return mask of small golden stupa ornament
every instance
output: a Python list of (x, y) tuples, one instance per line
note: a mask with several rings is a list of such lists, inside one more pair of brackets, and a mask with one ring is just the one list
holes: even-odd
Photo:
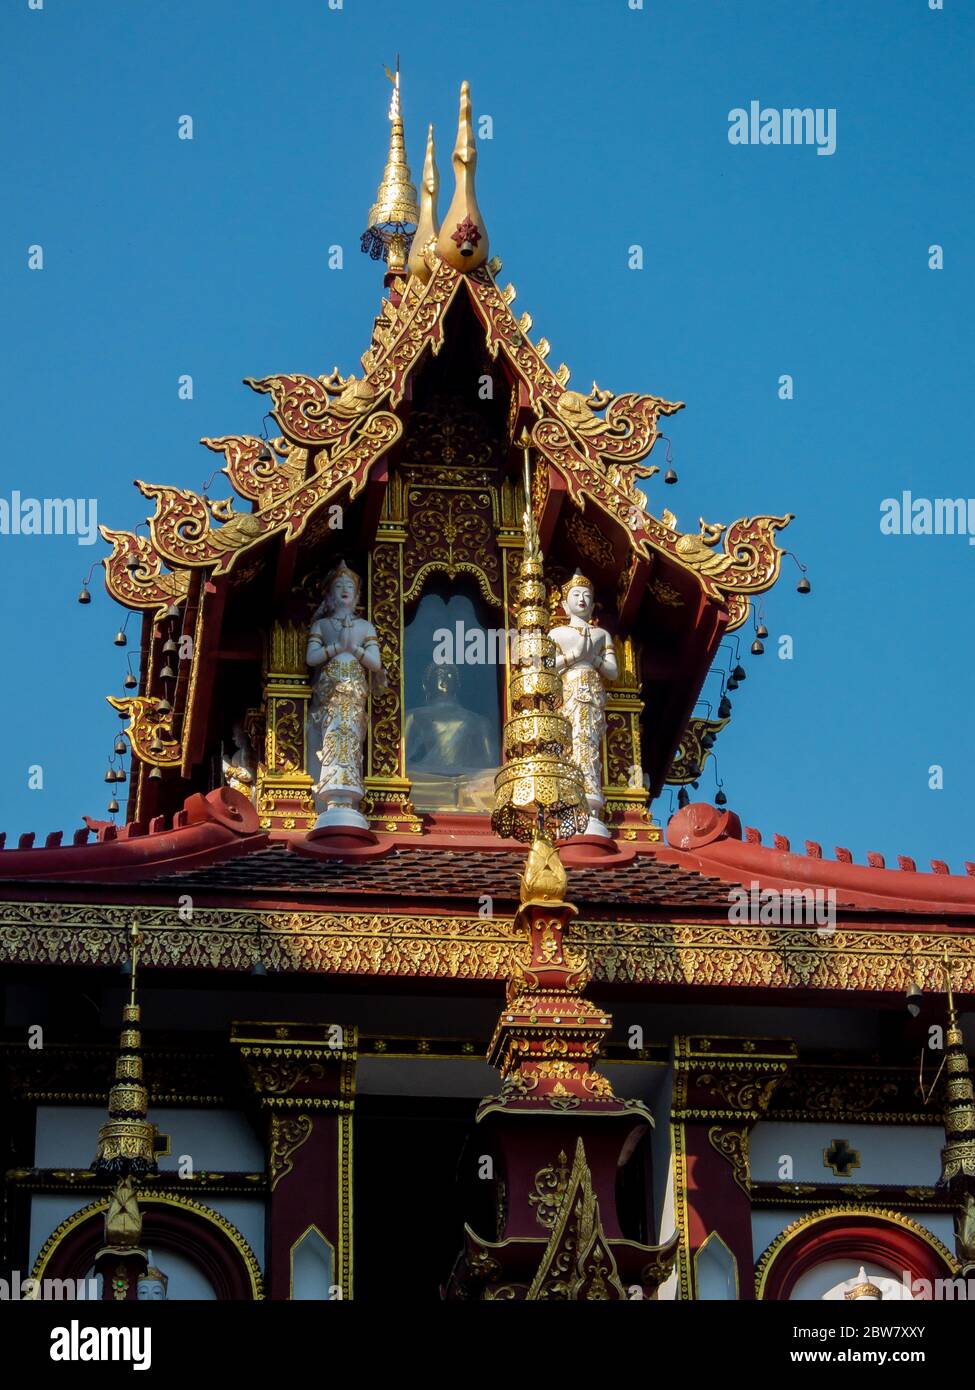
[(108, 1097), (108, 1118), (100, 1128), (96, 1155), (92, 1167), (99, 1176), (116, 1178), (141, 1177), (156, 1171), (155, 1126), (147, 1118), (148, 1093), (144, 1083), (141, 1050), (140, 1007), (136, 1000), (136, 979), (138, 948), (142, 937), (134, 923), (130, 930), (130, 994), (128, 1003), (123, 1007), (123, 1025), (113, 1084)]
[(945, 1037), (945, 1055), (943, 1064), (946, 1076), (946, 1096), (944, 1122), (946, 1143), (942, 1151), (942, 1170), (938, 1185), (962, 1196), (975, 1194), (975, 1091), (962, 1031), (958, 1022), (946, 945), (943, 950), (942, 971), (945, 979), (948, 1009), (948, 1026)]
[(570, 722), (561, 714), (562, 680), (556, 668), (557, 646), (547, 631), (550, 620), (539, 540), (531, 506), (529, 439), (526, 430), (519, 441), (524, 451), (524, 481), (526, 504), (524, 516), (524, 545), (516, 618), (515, 669), (510, 682), (511, 715), (504, 725), (504, 763), (496, 777), (492, 828), (502, 837), (528, 842), (540, 839), (549, 842), (585, 832), (589, 814), (582, 773), (571, 760), (572, 734)]
[(428, 127), (427, 144), (420, 190), (420, 207), (418, 224), (411, 246), (407, 264), (409, 274), (416, 277), (423, 283), (427, 283), (432, 275), (432, 268), (427, 258), (435, 252), (439, 229), (439, 222), (437, 206), (439, 190), (439, 175), (436, 163), (433, 124)]
[(387, 115), (391, 124), (389, 150), (382, 180), (377, 191), (376, 199), (369, 212), (367, 227), (361, 237), (361, 249), (375, 260), (382, 259), (388, 262), (390, 272), (403, 272), (406, 267), (407, 254), (419, 219), (416, 190), (406, 156), (404, 130), (401, 111), (399, 57), (394, 72), (387, 68), (385, 73), (394, 86)]

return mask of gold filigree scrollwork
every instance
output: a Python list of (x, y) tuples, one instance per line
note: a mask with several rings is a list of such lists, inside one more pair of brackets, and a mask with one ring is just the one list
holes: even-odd
[(130, 697), (107, 697), (108, 703), (122, 716), (128, 718), (129, 724), (123, 731), (135, 756), (143, 763), (162, 768), (180, 766), (183, 754), (182, 743), (173, 736), (173, 712), (163, 715), (158, 712), (156, 699), (143, 696)]
[(370, 773), (375, 777), (399, 778), (403, 776), (400, 729), (402, 662), (401, 606), (402, 602), (401, 543), (394, 540), (377, 542), (370, 557), (371, 575), (371, 617), (377, 633), (387, 678), (385, 688), (372, 694), (371, 758)]
[[(396, 415), (380, 410), (368, 418), (356, 440), (320, 462), (315, 474), (287, 493), (280, 494), (252, 513), (237, 513), (229, 500), (207, 502), (189, 490), (136, 482), (143, 494), (156, 502), (155, 514), (148, 519), (152, 545), (167, 562), (185, 566), (211, 568), (214, 574), (228, 572), (247, 547), (281, 532), (288, 541), (296, 539), (319, 508), (348, 486), (352, 498), (363, 488), (370, 468), (402, 434), (402, 426)], [(212, 519), (222, 523), (214, 528)]]
[(111, 554), (103, 559), (106, 587), (113, 598), (126, 607), (133, 609), (154, 610), (160, 618), (170, 606), (182, 603), (188, 591), (190, 576), (188, 570), (163, 571), (161, 558), (147, 537), (124, 531), (116, 531), (100, 525), (99, 530), (103, 539), (112, 546)]
[(712, 1147), (731, 1164), (735, 1182), (746, 1194), (750, 1194), (749, 1149), (749, 1133), (747, 1127), (740, 1129), (725, 1129), (719, 1126), (714, 1126), (708, 1129), (708, 1139)]
[[(775, 583), (779, 573), (782, 552), (775, 543), (774, 533), (786, 527), (794, 517), (789, 513), (782, 516), (762, 516), (738, 519), (726, 528), (722, 525), (705, 523), (702, 518), (700, 533), (677, 536), (673, 551), (681, 561), (700, 576), (706, 588), (716, 590), (729, 610), (728, 631), (741, 626), (747, 618), (750, 596), (765, 591)], [(717, 548), (723, 534), (723, 548)]]
[[(615, 559), (613, 547), (598, 529), (584, 520), (581, 514), (575, 510), (570, 510), (566, 523), (566, 534), (583, 556), (598, 568), (606, 569), (614, 567)], [(539, 474), (544, 470), (536, 470)]]
[(313, 1121), (308, 1114), (300, 1114), (295, 1116), (272, 1114), (270, 1123), (269, 1166), (270, 1185), (272, 1192), (280, 1180), (293, 1170), (293, 1158), (298, 1149), (310, 1138), (313, 1131)]
[(754, 1113), (764, 1113), (781, 1079), (777, 1074), (770, 1079), (738, 1076), (732, 1073), (718, 1075), (710, 1072), (701, 1074), (695, 1078), (695, 1084), (708, 1091), (710, 1095), (723, 1101), (728, 1108), (736, 1111)]
[(209, 449), (224, 455), (225, 463), (221, 471), (226, 474), (237, 494), (262, 506), (274, 497), (290, 492), (304, 479), (308, 456), (306, 450), (289, 445), (283, 438), (270, 441), (250, 436), (228, 436), (217, 438), (203, 437), (200, 442)]
[[(509, 921), (463, 916), (241, 910), (196, 907), (191, 924), (175, 923), (170, 909), (145, 907), (139, 913), (145, 939), (139, 956), (147, 966), (240, 970), (242, 960), (253, 960), (258, 936), (267, 970), (277, 972), (422, 979), (508, 980), (512, 955), (524, 942)], [(596, 982), (618, 985), (697, 985), (703, 988), (871, 992), (902, 996), (914, 978), (926, 991), (939, 985), (943, 931), (914, 932), (914, 964), (905, 953), (903, 931), (839, 926), (826, 943), (815, 927), (736, 926), (727, 922), (662, 925), (602, 918), (572, 922), (568, 942), (585, 951)], [(33, 903), (9, 901), (0, 904), (0, 958), (12, 963), (59, 965), (85, 960), (94, 965), (118, 966), (124, 958), (124, 941), (119, 929), (129, 924), (124, 910), (107, 904)], [(952, 971), (959, 993), (975, 993), (975, 934), (951, 938)], [(901, 1105), (882, 1112), (886, 1121), (917, 1118)]]
[(306, 767), (307, 751), (306, 728), (311, 691), (305, 657), (307, 634), (305, 627), (295, 624), (275, 624), (268, 637), (264, 673), (264, 756), (258, 769), (256, 806), (263, 827), (290, 830), (311, 828), (316, 814), (312, 790), (313, 780)]
[(373, 411), (380, 403), (382, 394), (367, 375), (361, 379), (351, 374), (344, 379), (336, 368), (328, 375), (313, 377), (298, 373), (274, 375), (261, 379), (245, 378), (245, 383), (258, 392), (272, 395), (272, 414), (287, 438), (299, 444), (316, 448), (346, 444), (351, 436), (355, 423)]
[(673, 758), (665, 780), (668, 785), (687, 785), (697, 780), (711, 752), (702, 741), (710, 735), (716, 736), (729, 723), (728, 719), (713, 720), (705, 717), (695, 717), (689, 720)]
[[(486, 267), (481, 267), (466, 278), (476, 311), (484, 324), (488, 350), (494, 356), (503, 349), (526, 387), (538, 420), (532, 432), (533, 444), (563, 477), (572, 500), (582, 509), (590, 501), (628, 530), (630, 548), (646, 558), (662, 552), (696, 575), (706, 592), (729, 610), (729, 630), (740, 626), (747, 617), (750, 595), (768, 590), (777, 578), (781, 554), (771, 534), (787, 525), (792, 516), (743, 518), (728, 526), (722, 551), (716, 553), (707, 530), (700, 536), (680, 537), (672, 518), (660, 521), (646, 511), (647, 495), (636, 486), (636, 479), (656, 470), (639, 462), (650, 452), (658, 435), (657, 420), (682, 408), (682, 402), (668, 402), (654, 396), (631, 393), (615, 396), (594, 386), (589, 395), (566, 391), (528, 340)], [(667, 601), (677, 599), (677, 591), (670, 588)]]
[(534, 1176), (533, 1190), (529, 1195), (529, 1203), (534, 1210), (536, 1219), (542, 1226), (550, 1230), (554, 1225), (563, 1202), (569, 1179), (569, 1169), (566, 1152), (560, 1151), (555, 1164), (540, 1169)]
[(430, 573), (442, 572), (452, 579), (462, 572), (474, 575), (485, 600), (500, 607), (502, 600), (499, 592), (500, 564), (491, 524), (492, 500), (489, 491), (442, 491), (416, 487), (409, 491), (410, 514), (409, 541), (404, 554), (404, 581), (407, 586), (404, 601), (409, 602), (421, 592)]

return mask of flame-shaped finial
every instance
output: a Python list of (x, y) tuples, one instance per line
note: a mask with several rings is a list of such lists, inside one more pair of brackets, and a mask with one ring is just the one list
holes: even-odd
[(437, 205), (439, 190), (439, 175), (436, 163), (433, 124), (429, 126), (420, 194), (420, 208), (419, 217), (408, 260), (408, 272), (425, 284), (430, 279), (432, 272), (426, 258), (436, 247), (439, 228)]
[(398, 57), (396, 71), (386, 68), (386, 75), (394, 86), (387, 115), (391, 124), (389, 148), (382, 181), (377, 191), (376, 200), (369, 212), (367, 227), (361, 238), (361, 250), (377, 260), (381, 258), (388, 262), (390, 271), (401, 271), (405, 268), (407, 251), (416, 228), (419, 215), (415, 188), (406, 156), (404, 130), (401, 111), (399, 63)]
[(438, 236), (437, 251), (441, 258), (461, 272), (470, 272), (488, 260), (488, 235), (475, 193), (476, 145), (473, 128), (470, 84), (465, 80), (461, 85), (458, 130), (452, 160), (455, 176), (455, 191)]

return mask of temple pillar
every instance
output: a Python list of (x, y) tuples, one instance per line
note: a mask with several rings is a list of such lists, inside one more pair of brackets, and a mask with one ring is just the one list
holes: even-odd
[(615, 639), (619, 676), (608, 688), (605, 708), (606, 728), (603, 744), (603, 788), (606, 824), (619, 839), (660, 842), (661, 832), (649, 812), (649, 795), (643, 775), (640, 722), (644, 707), (640, 691), (639, 664), (632, 639)]
[(368, 577), (369, 615), (377, 634), (386, 678), (385, 689), (372, 691), (366, 757), (365, 795), (361, 807), (374, 830), (419, 832), (422, 824), (410, 801), (411, 784), (405, 773), (405, 748), (402, 734), (404, 699), (403, 548), (408, 536), (405, 527), (405, 501), (402, 480), (394, 473), (386, 492), (376, 538), (369, 556)]
[(311, 689), (305, 660), (307, 632), (294, 624), (275, 624), (269, 636), (265, 659), (264, 688), (265, 716), (265, 747), (263, 763), (258, 770), (256, 803), (262, 829), (311, 829), (315, 822), (316, 812), (312, 791), (313, 779), (307, 769), (307, 729)]
[(795, 1044), (788, 1040), (694, 1036), (678, 1036), (674, 1043), (674, 1083), (671, 1120), (673, 1136), (676, 1222), (680, 1240), (678, 1266), (680, 1299), (698, 1299), (701, 1295), (700, 1258), (706, 1245), (718, 1240), (725, 1248), (735, 1285), (728, 1298), (754, 1299), (754, 1266), (748, 1141), (752, 1126), (764, 1116), (770, 1101), (798, 1054)]
[(258, 1023), (234, 1024), (230, 1040), (237, 1047), (254, 1094), (266, 1118), (266, 1160), (269, 1185), (265, 1284), (270, 1300), (351, 1298), (352, 1294), (352, 1135), (357, 1037), (355, 1026)]

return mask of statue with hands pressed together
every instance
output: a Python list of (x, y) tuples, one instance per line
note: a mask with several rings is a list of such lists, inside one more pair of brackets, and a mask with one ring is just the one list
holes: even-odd
[(563, 687), (562, 713), (572, 725), (572, 758), (582, 772), (590, 814), (585, 834), (607, 837), (611, 834), (599, 816), (603, 806), (601, 746), (606, 725), (605, 712), (606, 686), (618, 677), (618, 664), (612, 639), (609, 633), (595, 625), (592, 619), (595, 601), (594, 585), (578, 571), (562, 589), (562, 606), (568, 622), (552, 629), (550, 634), (557, 646), (556, 667), (562, 675)]
[(313, 789), (326, 805), (315, 828), (336, 825), (367, 827), (367, 822), (358, 807), (364, 793), (363, 760), (370, 679), (382, 684), (384, 676), (377, 634), (371, 622), (355, 616), (360, 590), (360, 578), (342, 562), (325, 578), (325, 599), (313, 616), (305, 659), (314, 676), (310, 718), (320, 735), (320, 776)]

